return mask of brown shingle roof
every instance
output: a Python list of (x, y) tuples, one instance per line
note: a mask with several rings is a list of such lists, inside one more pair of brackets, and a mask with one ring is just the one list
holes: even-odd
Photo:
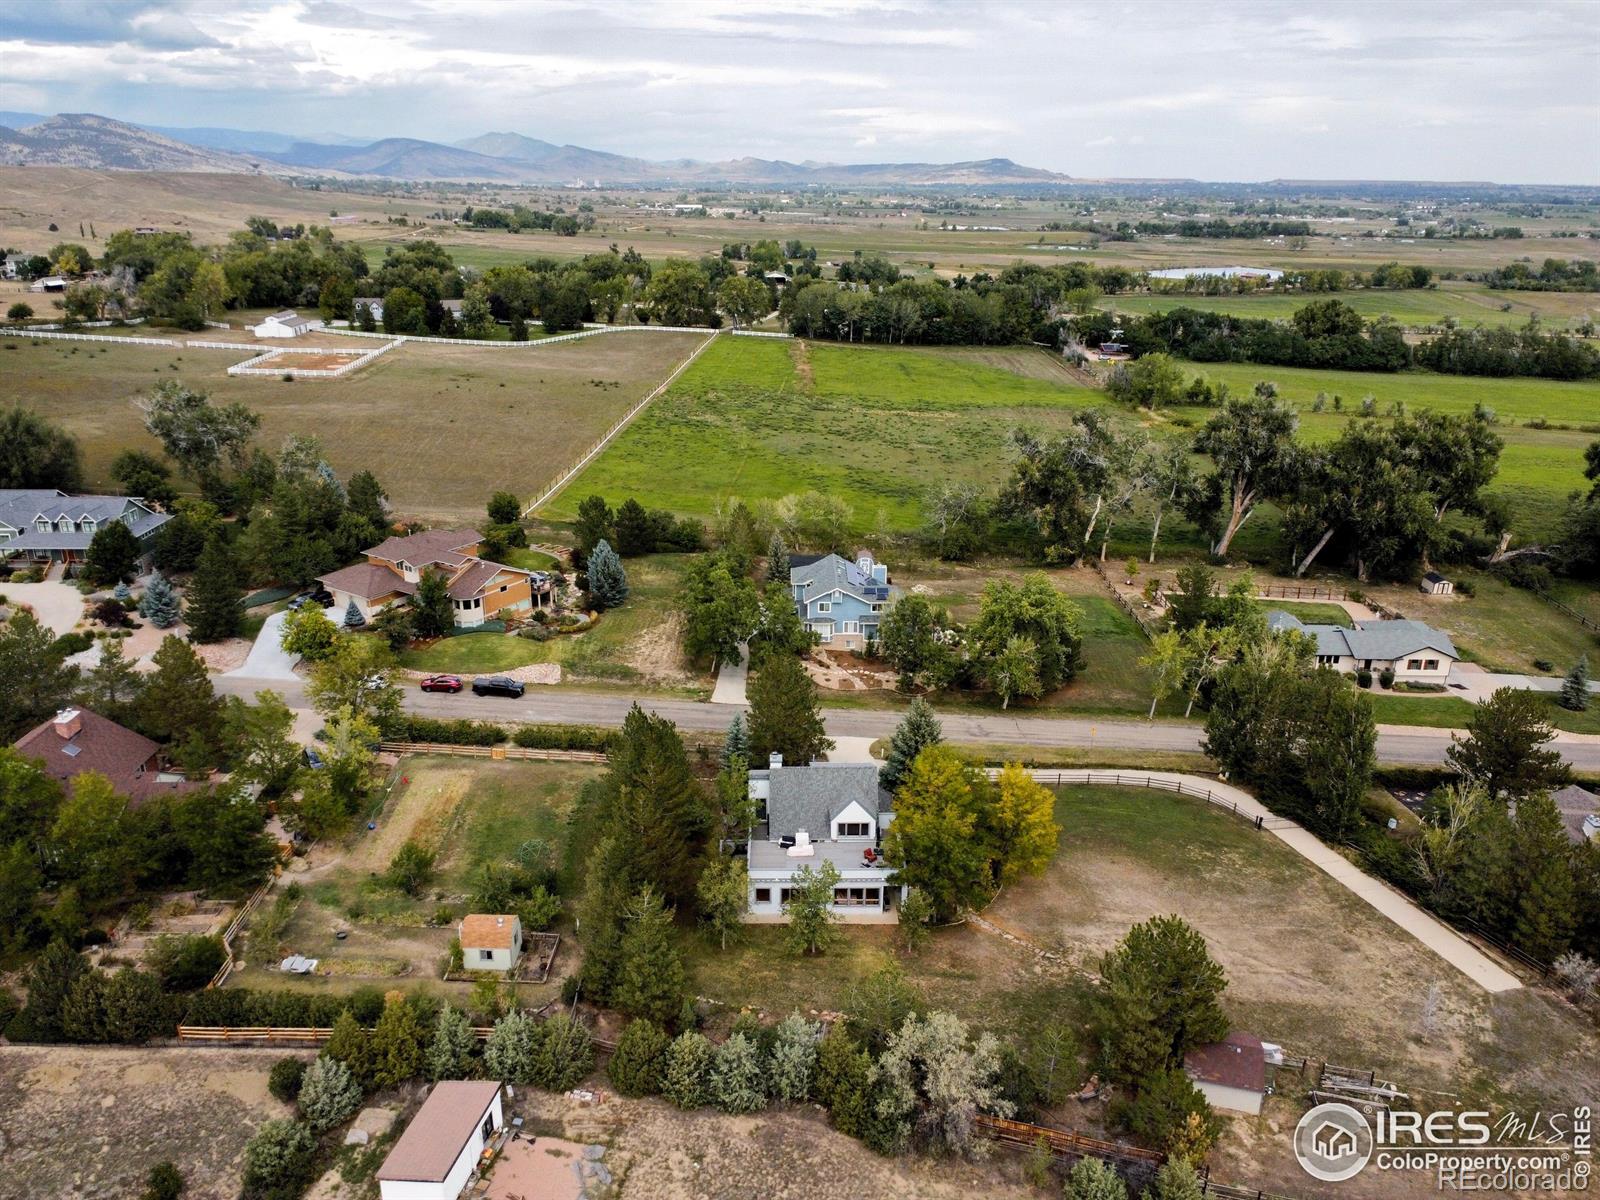
[(1581, 845), (1587, 837), (1584, 827), (1585, 819), (1600, 812), (1600, 798), (1576, 785), (1568, 785), (1550, 795), (1558, 810), (1570, 838)]
[(1265, 1054), (1261, 1040), (1247, 1033), (1234, 1031), (1220, 1042), (1199, 1046), (1185, 1055), (1184, 1069), (1194, 1080), (1264, 1093), (1266, 1084)]
[(511, 567), (485, 560), (478, 560), (465, 567), (449, 585), (448, 592), (453, 599), (469, 599), (479, 594), (481, 590), (501, 572), (510, 572), (519, 577), (528, 577), (531, 573), (518, 568)]
[(459, 930), (459, 938), (463, 948), (482, 949), (510, 949), (513, 945), (513, 936), (518, 918), (507, 914), (469, 914), (462, 919)]
[[(118, 792), (134, 800), (143, 800), (159, 793), (185, 790), (191, 783), (159, 783), (154, 761), (161, 750), (156, 742), (86, 709), (69, 707), (25, 734), (13, 745), (24, 756), (42, 761), (46, 774), (69, 783), (75, 776), (92, 770), (108, 777)], [(76, 722), (77, 730), (68, 738), (61, 734)]]
[(428, 1097), (376, 1173), (379, 1181), (443, 1182), (499, 1093), (502, 1084), (495, 1081), (442, 1081), (435, 1084)]
[(367, 556), (395, 562), (404, 561), (415, 567), (436, 563), (457, 566), (468, 556), (463, 552), (481, 542), (483, 536), (475, 529), (461, 528), (448, 530), (430, 530), (403, 537), (391, 537), (364, 552)]
[(386, 567), (369, 563), (358, 563), (319, 577), (318, 581), (330, 590), (343, 591), (370, 601), (394, 593), (413, 595), (417, 586)]

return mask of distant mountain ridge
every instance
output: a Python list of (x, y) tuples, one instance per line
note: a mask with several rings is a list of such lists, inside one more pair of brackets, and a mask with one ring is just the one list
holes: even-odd
[[(957, 185), (1065, 183), (1072, 177), (998, 158), (952, 163), (797, 163), (748, 157), (720, 162), (646, 160), (573, 145), (559, 145), (513, 132), (491, 132), (450, 145), (406, 137), (384, 138), (366, 145), (336, 134), (338, 142), (308, 141), (277, 133), (219, 128), (144, 127), (90, 114), (63, 114), (12, 128), (0, 126), (0, 163), (128, 170), (199, 171), (287, 174), (320, 173), (415, 181), (530, 183), (670, 184), (675, 183)], [(4, 113), (0, 119), (30, 120), (35, 114)]]

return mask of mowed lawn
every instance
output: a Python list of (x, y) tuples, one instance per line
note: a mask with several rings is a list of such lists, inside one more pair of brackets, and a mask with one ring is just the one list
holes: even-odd
[(320, 436), (335, 470), (343, 476), (367, 467), (379, 475), (398, 514), (449, 520), (479, 519), (490, 492), (503, 488), (528, 497), (571, 463), (622, 414), (661, 381), (699, 342), (695, 335), (654, 332), (613, 334), (540, 348), (493, 349), (407, 344), (344, 379), (288, 382), (275, 378), (231, 378), (224, 372), (249, 353), (133, 347), (105, 344), (5, 339), (0, 352), (0, 405), (16, 402), (39, 411), (69, 429), (82, 444), (90, 486), (110, 486), (109, 463), (124, 447), (158, 448), (144, 431), (135, 400), (164, 378), (206, 391), (218, 402), (241, 401), (262, 414), (261, 446), (273, 451), (290, 433)]
[(856, 527), (909, 531), (921, 524), (923, 500), (940, 482), (971, 482), (992, 488), (1006, 471), (1008, 434), (1019, 425), (1047, 431), (1065, 427), (1074, 411), (1103, 401), (1099, 393), (1054, 379), (1029, 376), (969, 358), (926, 350), (836, 346), (809, 342), (723, 338), (546, 509), (547, 516), (570, 519), (582, 497), (599, 492), (615, 504), (632, 495), (648, 507), (663, 507), (682, 514), (706, 516), (727, 496), (756, 501), (815, 489), (848, 502)]

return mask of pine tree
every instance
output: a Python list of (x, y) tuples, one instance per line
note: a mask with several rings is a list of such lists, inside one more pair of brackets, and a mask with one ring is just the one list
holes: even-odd
[(770, 1091), (775, 1099), (793, 1103), (803, 1103), (811, 1098), (816, 1079), (818, 1048), (818, 1025), (805, 1020), (797, 1013), (792, 1013), (777, 1026), (769, 1058)]
[(151, 660), (156, 669), (149, 676), (140, 701), (141, 731), (159, 740), (173, 741), (195, 737), (214, 750), (220, 742), (221, 707), (204, 664), (189, 644), (177, 636), (168, 634), (162, 641)]
[(98, 529), (93, 535), (85, 557), (84, 576), (92, 583), (103, 586), (121, 582), (134, 576), (141, 553), (141, 548), (137, 538), (122, 520), (112, 520)]
[(515, 1009), (497, 1020), (485, 1046), (484, 1064), (488, 1077), (511, 1083), (527, 1083), (532, 1081), (536, 1070), (536, 1062), (543, 1036), (542, 1025), (521, 1009)]
[(534, 1060), (533, 1084), (553, 1092), (565, 1092), (577, 1086), (592, 1070), (594, 1063), (593, 1043), (589, 1030), (575, 1017), (566, 1013), (559, 1013), (545, 1022)]
[(756, 1043), (743, 1033), (734, 1033), (717, 1049), (707, 1080), (709, 1102), (726, 1113), (739, 1114), (758, 1111), (766, 1105), (759, 1050)]
[(814, 683), (798, 658), (787, 654), (770, 655), (755, 675), (748, 690), (751, 707), (749, 729), (752, 761), (764, 763), (773, 752), (781, 754), (784, 762), (793, 765), (805, 765), (833, 747), (833, 741), (826, 736)]
[(683, 740), (670, 720), (646, 714), (636, 704), (625, 719), (621, 737), (611, 752), (611, 777), (617, 786), (607, 825), (619, 838), (618, 849), (626, 855), (630, 893), (645, 885), (653, 886), (669, 906), (692, 905), (700, 862), (707, 835), (709, 814), (704, 792), (693, 772)]
[(791, 560), (789, 550), (780, 532), (774, 531), (769, 544), (767, 555), (766, 577), (769, 582), (781, 583), (787, 587), (790, 583)]
[(332, 1128), (355, 1114), (363, 1101), (363, 1090), (345, 1063), (322, 1054), (305, 1070), (297, 1101), (301, 1115), (313, 1131), (319, 1133)]
[(649, 1019), (636, 1019), (626, 1027), (607, 1066), (608, 1078), (620, 1093), (627, 1096), (643, 1096), (656, 1094), (661, 1090), (667, 1051), (671, 1041), (667, 1033)]
[(365, 1087), (372, 1083), (375, 1067), (371, 1032), (361, 1027), (350, 1010), (347, 1008), (341, 1011), (322, 1050), (324, 1056), (342, 1063), (349, 1068), (353, 1077)]
[(469, 1072), (471, 1055), (476, 1045), (476, 1036), (466, 1013), (446, 1003), (440, 1010), (425, 1058), (426, 1074), (434, 1081), (465, 1078)]
[(342, 622), (345, 628), (358, 629), (365, 626), (366, 620), (360, 609), (354, 596), (352, 596), (348, 604)]
[(176, 590), (164, 575), (156, 573), (150, 579), (139, 601), (138, 613), (159, 629), (167, 629), (178, 623), (181, 615), (179, 599)]
[(1546, 963), (1551, 963), (1569, 948), (1577, 923), (1577, 897), (1571, 865), (1570, 847), (1560, 813), (1550, 795), (1541, 792), (1518, 800), (1514, 820), (1514, 875), (1518, 884), (1518, 908), (1513, 937), (1520, 950)]
[(727, 768), (736, 758), (748, 766), (750, 762), (750, 741), (743, 714), (741, 713), (735, 716), (727, 731), (720, 755), (721, 766)]
[(589, 595), (595, 608), (602, 611), (618, 607), (625, 601), (629, 591), (625, 571), (621, 560), (606, 540), (602, 539), (596, 545), (588, 560), (587, 574)]
[(709, 1102), (708, 1082), (716, 1052), (709, 1041), (700, 1032), (688, 1031), (678, 1036), (669, 1046), (666, 1054), (661, 1095), (680, 1109), (695, 1109)]
[(243, 592), (238, 582), (238, 569), (225, 543), (220, 536), (212, 536), (200, 557), (189, 590), (186, 617), (192, 639), (201, 643), (214, 642), (238, 636), (243, 622)]
[(123, 639), (109, 638), (102, 641), (99, 660), (84, 678), (82, 698), (93, 711), (109, 720), (125, 724), (129, 722), (145, 685), (145, 678), (127, 658)]
[(910, 769), (911, 764), (925, 747), (943, 742), (942, 727), (931, 706), (921, 697), (916, 697), (911, 703), (905, 716), (893, 732), (883, 766), (880, 771), (880, 786), (892, 793), (898, 790)]
[[(413, 628), (416, 635), (421, 638), (442, 637), (450, 632), (455, 622), (447, 581), (441, 572), (427, 570), (422, 573), (410, 604), (413, 615)], [(345, 623), (349, 623), (348, 610)]]
[(395, 1086), (419, 1074), (422, 1066), (422, 1044), (425, 1036), (412, 1005), (397, 994), (392, 993), (372, 1033), (371, 1041), (373, 1057), (372, 1079), (378, 1088)]
[(1560, 693), (1560, 702), (1562, 706), (1572, 711), (1582, 712), (1587, 710), (1590, 698), (1588, 684), (1589, 669), (1586, 654), (1583, 654), (1567, 674)]
[(626, 914), (627, 930), (622, 940), (622, 954), (614, 996), (615, 1006), (630, 1016), (649, 1019), (664, 1027), (677, 1020), (687, 993), (687, 980), (678, 951), (672, 939), (672, 913), (666, 909), (657, 893), (647, 886), (634, 897)]

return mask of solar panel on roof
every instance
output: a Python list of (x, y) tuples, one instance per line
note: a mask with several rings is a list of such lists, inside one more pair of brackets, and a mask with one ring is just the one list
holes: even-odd
[(77, 757), (81, 752), (81, 746), (69, 743), (62, 748), (64, 754), (70, 757)]

